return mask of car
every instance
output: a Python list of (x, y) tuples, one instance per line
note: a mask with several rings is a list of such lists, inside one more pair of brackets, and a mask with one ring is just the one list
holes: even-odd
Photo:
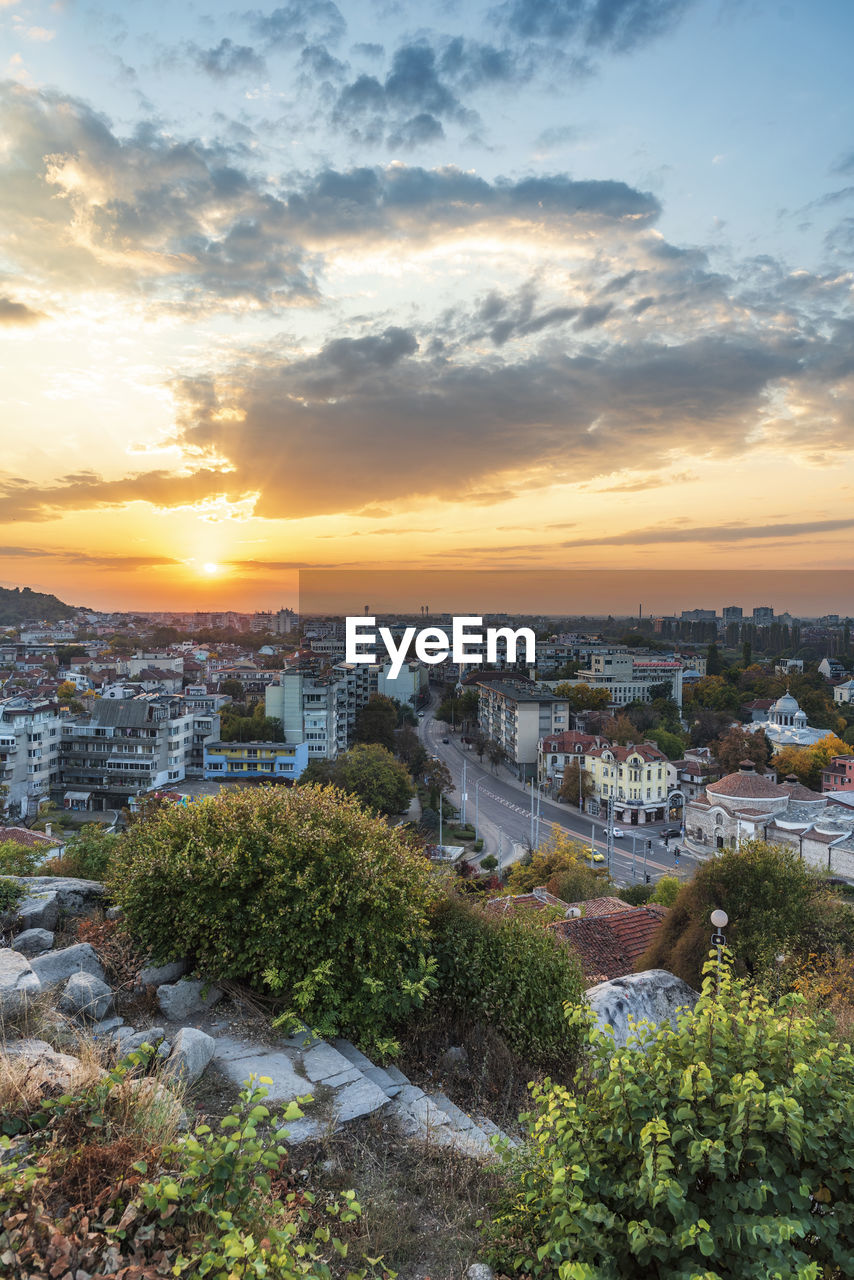
[(600, 852), (589, 846), (586, 851), (586, 855), (590, 861), (597, 863), (605, 860), (604, 855)]
[(625, 834), (623, 830), (618, 827), (614, 827), (612, 831), (613, 838), (623, 838)]
[(449, 739), (446, 737), (442, 739), (442, 743), (445, 744), (449, 744)]
[(681, 828), (666, 828), (662, 834), (664, 839), (676, 838), (680, 838), (682, 834)]
[(417, 714), (417, 715), (419, 719), (423, 719), (424, 717), (424, 712), (420, 710)]

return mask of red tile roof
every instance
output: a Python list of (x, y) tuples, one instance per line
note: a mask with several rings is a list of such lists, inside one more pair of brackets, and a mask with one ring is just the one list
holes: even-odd
[(579, 909), (583, 917), (588, 918), (612, 914), (616, 912), (629, 911), (633, 909), (630, 904), (618, 898), (609, 896), (572, 903), (568, 905)]
[(506, 895), (490, 899), (485, 905), (485, 909), (493, 914), (513, 914), (518, 911), (539, 911), (545, 907), (556, 908), (565, 914), (571, 906), (542, 887), (527, 894), (517, 895)]
[(56, 847), (60, 842), (56, 837), (46, 835), (42, 832), (33, 831), (27, 828), (19, 827), (0, 827), (0, 841), (11, 841), (26, 849), (48, 849)]
[(588, 916), (555, 922), (548, 928), (579, 955), (585, 977), (592, 983), (624, 976), (633, 972), (637, 963), (660, 928), (663, 920), (662, 909), (655, 904), (599, 916)]

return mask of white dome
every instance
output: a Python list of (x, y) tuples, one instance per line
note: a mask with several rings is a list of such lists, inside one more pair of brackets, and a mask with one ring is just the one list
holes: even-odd
[(800, 709), (797, 701), (788, 691), (780, 697), (774, 705), (774, 711), (780, 713), (793, 715), (799, 712)]

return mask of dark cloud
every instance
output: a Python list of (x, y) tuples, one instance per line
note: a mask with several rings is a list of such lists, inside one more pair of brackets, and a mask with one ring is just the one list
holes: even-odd
[(437, 141), (445, 137), (444, 128), (438, 119), (427, 112), (423, 112), (404, 122), (387, 136), (387, 144), (391, 150), (411, 150), (420, 145)]
[(177, 565), (180, 561), (160, 555), (132, 555), (97, 553), (79, 550), (50, 547), (39, 548), (18, 546), (1, 546), (0, 551), (0, 559), (51, 559), (81, 566), (94, 567), (105, 570), (128, 571), (144, 568), (153, 568)]
[(31, 308), (23, 303), (17, 302), (5, 295), (0, 295), (0, 326), (26, 326), (36, 323), (45, 318), (44, 313)]
[(266, 65), (264, 60), (252, 47), (234, 44), (229, 38), (223, 38), (217, 46), (208, 49), (194, 48), (192, 52), (198, 67), (217, 80), (239, 75), (262, 75), (266, 73)]
[(291, 50), (310, 43), (328, 44), (337, 42), (346, 32), (346, 23), (337, 6), (329, 0), (295, 0), (290, 4), (279, 7), (266, 15), (256, 10), (244, 14), (254, 32), (272, 48)]
[(300, 56), (300, 67), (319, 79), (340, 79), (346, 74), (346, 65), (334, 56), (322, 45), (317, 44), (304, 47)]
[(558, 41), (597, 51), (627, 52), (658, 36), (675, 25), (694, 0), (509, 0), (494, 10), (494, 16), (516, 36), (526, 39)]
[(854, 517), (844, 517), (836, 519), (797, 521), (751, 525), (745, 524), (732, 524), (688, 527), (677, 525), (659, 526), (626, 531), (617, 535), (567, 541), (560, 544), (563, 548), (572, 549), (610, 545), (631, 546), (692, 542), (725, 544), (768, 539), (795, 539), (854, 528)]

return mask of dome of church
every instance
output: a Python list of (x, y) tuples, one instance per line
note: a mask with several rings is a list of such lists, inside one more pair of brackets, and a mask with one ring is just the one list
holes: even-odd
[(788, 690), (777, 700), (772, 709), (775, 712), (790, 715), (794, 715), (798, 713), (800, 709), (797, 700), (792, 696)]

